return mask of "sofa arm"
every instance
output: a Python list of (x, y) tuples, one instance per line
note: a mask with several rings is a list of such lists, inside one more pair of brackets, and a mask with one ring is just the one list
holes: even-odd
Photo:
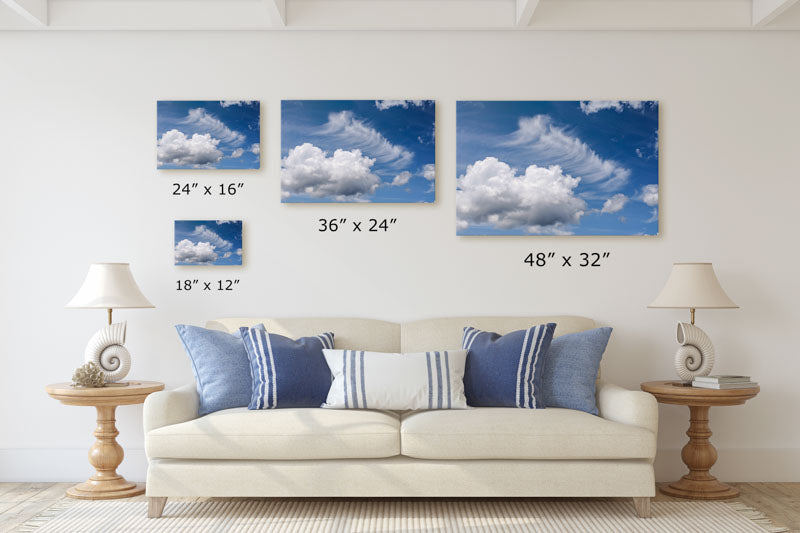
[(148, 396), (144, 403), (144, 430), (145, 434), (152, 430), (165, 426), (176, 424), (192, 420), (198, 417), (199, 399), (195, 384), (191, 383), (177, 389), (157, 392)]
[(657, 435), (658, 429), (658, 406), (655, 397), (646, 392), (628, 390), (616, 385), (601, 381), (597, 385), (596, 396), (599, 413), (602, 418), (621, 423), (645, 428)]

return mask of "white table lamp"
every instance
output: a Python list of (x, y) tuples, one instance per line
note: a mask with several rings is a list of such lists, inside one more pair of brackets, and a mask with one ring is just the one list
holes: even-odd
[(124, 346), (126, 334), (126, 322), (112, 324), (112, 309), (133, 308), (150, 308), (154, 307), (141, 292), (133, 277), (128, 263), (96, 263), (90, 265), (86, 278), (77, 293), (65, 307), (69, 308), (108, 309), (108, 326), (97, 332), (90, 340), (85, 352), (85, 362), (95, 362), (106, 374), (106, 381), (115, 382), (124, 378), (130, 370), (130, 354)]
[(690, 380), (697, 376), (704, 376), (710, 373), (714, 363), (714, 349), (710, 339), (704, 331), (694, 325), (696, 309), (715, 309), (738, 308), (722, 288), (716, 276), (711, 263), (674, 263), (668, 280), (660, 293), (647, 308), (678, 308), (690, 310), (690, 323), (678, 322), (677, 329), (677, 341), (680, 347), (676, 353), (675, 366), (678, 375), (684, 380)]

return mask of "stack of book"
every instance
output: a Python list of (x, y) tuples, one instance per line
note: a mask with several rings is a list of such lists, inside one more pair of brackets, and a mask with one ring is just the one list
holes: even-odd
[(751, 380), (750, 376), (726, 375), (710, 375), (708, 376), (698, 376), (693, 379), (692, 386), (694, 387), (710, 389), (733, 389), (752, 388), (759, 385)]

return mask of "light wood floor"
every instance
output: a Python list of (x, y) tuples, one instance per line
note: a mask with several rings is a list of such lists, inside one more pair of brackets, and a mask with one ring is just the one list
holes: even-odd
[[(0, 483), (0, 533), (11, 532), (18, 526), (50, 506), (65, 498), (65, 490), (73, 484), (67, 483)], [(777, 525), (787, 527), (796, 532), (800, 532), (800, 483), (734, 483), (741, 491), (740, 501), (765, 513)], [(683, 501), (663, 495), (659, 492), (654, 501)], [(130, 499), (145, 501), (145, 496)]]

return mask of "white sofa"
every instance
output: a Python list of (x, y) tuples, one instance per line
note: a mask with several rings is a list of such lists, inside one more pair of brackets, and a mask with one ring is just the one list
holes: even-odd
[[(367, 410), (289, 409), (250, 411), (246, 408), (228, 409), (197, 418), (198, 398), (194, 383), (175, 390), (159, 392), (148, 397), (144, 407), (145, 446), (149, 462), (147, 488), (150, 517), (160, 517), (168, 497), (633, 497), (638, 516), (649, 516), (649, 500), (655, 493), (653, 462), (656, 453), (657, 403), (651, 395), (598, 381), (597, 396), (600, 416), (564, 409), (473, 408), (468, 410), (397, 412)], [(556, 336), (593, 328), (592, 319), (569, 316), (545, 317), (467, 317), (432, 319), (400, 324), (374, 320), (338, 318), (231, 318), (212, 321), (206, 327), (233, 332), (239, 327), (264, 323), (269, 331), (295, 338), (332, 330), (337, 348), (393, 352), (409, 352), (459, 348), (464, 325), (504, 333), (546, 322), (557, 322)]]

